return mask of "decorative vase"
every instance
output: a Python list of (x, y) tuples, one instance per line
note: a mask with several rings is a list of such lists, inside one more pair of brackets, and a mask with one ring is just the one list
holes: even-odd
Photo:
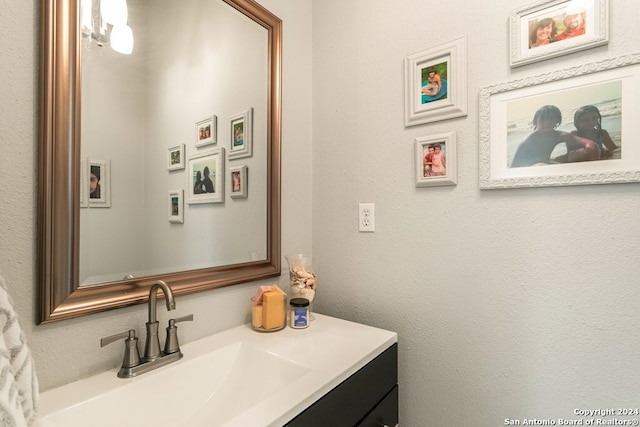
[(316, 293), (316, 276), (313, 270), (312, 257), (304, 254), (289, 255), (285, 257), (289, 265), (290, 277), (290, 294), (291, 298), (304, 298), (308, 300), (309, 304), (310, 319), (313, 320), (312, 308)]

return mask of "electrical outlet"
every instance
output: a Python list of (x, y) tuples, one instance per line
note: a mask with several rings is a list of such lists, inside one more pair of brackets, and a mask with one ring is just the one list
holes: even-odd
[(375, 232), (375, 207), (374, 203), (359, 203), (359, 232)]

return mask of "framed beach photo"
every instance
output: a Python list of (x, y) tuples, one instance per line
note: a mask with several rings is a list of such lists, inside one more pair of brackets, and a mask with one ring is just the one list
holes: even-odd
[(171, 223), (184, 223), (184, 218), (183, 211), (184, 207), (183, 196), (184, 191), (180, 189), (181, 190), (170, 190), (168, 194), (168, 204), (169, 216), (168, 221)]
[(184, 143), (179, 145), (168, 149), (167, 162), (167, 169), (170, 171), (176, 170), (180, 170), (185, 168), (185, 158), (184, 160), (185, 152), (185, 147)]
[(247, 189), (248, 182), (247, 179), (247, 169), (248, 171), (246, 164), (238, 167), (230, 168), (229, 173), (230, 181), (231, 185), (230, 198), (246, 198), (248, 194)]
[(246, 110), (230, 116), (230, 138), (229, 159), (234, 159), (248, 157), (252, 156), (252, 107)]
[(463, 37), (408, 56), (404, 60), (405, 82), (405, 126), (411, 126), (443, 120), (467, 115), (467, 74), (466, 51), (466, 38)]
[(88, 204), (90, 208), (107, 208), (111, 206), (110, 179), (110, 160), (103, 160), (89, 159), (87, 162), (87, 169), (86, 174), (88, 178)]
[(540, 0), (532, 4), (513, 10), (510, 16), (510, 67), (515, 67), (607, 44), (609, 39), (609, 0)]
[(640, 113), (640, 98), (635, 95), (640, 92), (640, 53), (629, 55), (482, 88), (479, 97), (480, 115), (479, 119), (480, 133), (480, 188), (484, 189), (617, 183), (640, 182), (640, 145), (634, 143), (636, 134), (640, 131), (637, 118)]
[(224, 148), (217, 148), (217, 149), (195, 154), (189, 157), (187, 169), (187, 204), (212, 203), (220, 203), (224, 202)]
[(198, 147), (206, 146), (217, 142), (217, 116), (213, 115), (197, 122), (195, 126), (195, 146)]
[(456, 185), (457, 181), (456, 135), (454, 131), (449, 132), (420, 137), (415, 138), (415, 167), (416, 187)]

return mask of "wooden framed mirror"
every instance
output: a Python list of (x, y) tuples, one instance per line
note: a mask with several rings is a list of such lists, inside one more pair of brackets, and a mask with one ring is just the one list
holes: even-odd
[[(264, 236), (264, 256), (241, 261), (199, 268), (191, 268), (99, 283), (83, 284), (80, 275), (81, 235), (81, 183), (86, 172), (81, 169), (83, 155), (81, 149), (82, 75), (82, 33), (80, 27), (80, 0), (41, 0), (41, 33), (39, 113), (38, 204), (38, 324), (77, 317), (146, 302), (150, 285), (159, 280), (164, 280), (172, 287), (176, 296), (279, 276), (281, 267), (280, 206), (281, 91), (282, 21), (253, 0), (207, 0), (224, 2), (252, 22), (266, 30), (266, 77), (266, 105), (251, 106), (256, 110), (263, 112), (265, 119), (264, 139), (253, 139), (253, 145), (264, 144), (266, 176), (259, 178), (265, 181)], [(234, 164), (226, 164), (229, 169), (242, 164), (234, 160)], [(232, 203), (227, 194), (224, 204)], [(226, 117), (220, 117), (226, 129)], [(166, 198), (166, 189), (161, 189)]]

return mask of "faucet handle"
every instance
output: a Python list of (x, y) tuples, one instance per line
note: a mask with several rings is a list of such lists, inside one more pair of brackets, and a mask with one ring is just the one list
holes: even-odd
[(189, 314), (189, 315), (182, 316), (174, 319), (170, 319), (169, 321), (169, 325), (170, 327), (175, 325), (175, 323), (186, 321), (192, 321), (194, 320), (194, 316), (193, 314)]
[(166, 337), (164, 350), (164, 354), (170, 354), (175, 353), (180, 351), (177, 334), (177, 328), (175, 324), (179, 322), (188, 321), (193, 321), (194, 317), (193, 314), (192, 314), (169, 320), (169, 325), (166, 329), (167, 334)]
[(125, 343), (125, 351), (123, 361), (122, 368), (130, 368), (140, 364), (140, 358), (137, 344), (138, 340), (134, 329), (117, 334), (102, 338), (100, 341), (101, 348), (105, 346), (121, 339), (126, 338)]

